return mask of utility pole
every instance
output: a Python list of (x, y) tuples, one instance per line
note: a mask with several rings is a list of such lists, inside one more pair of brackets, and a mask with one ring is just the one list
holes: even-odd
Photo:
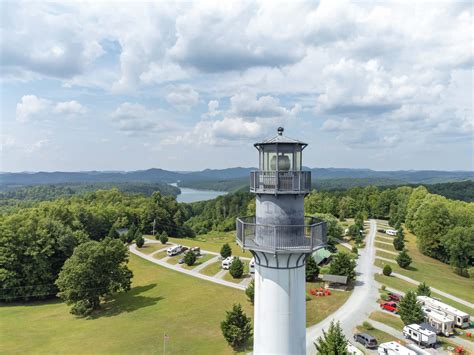
[(156, 219), (154, 219), (153, 224), (153, 232), (152, 233), (154, 237), (155, 235), (155, 229)]

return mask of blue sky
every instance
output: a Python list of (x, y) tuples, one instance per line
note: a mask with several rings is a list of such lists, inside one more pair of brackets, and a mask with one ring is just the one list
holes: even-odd
[(256, 165), (257, 158), (252, 143), (275, 135), (277, 126), (284, 126), (286, 135), (309, 142), (304, 158), (306, 166), (366, 168), (382, 170), (417, 169), (470, 170), (474, 169), (473, 64), (473, 10), (471, 2), (353, 2), (337, 1), (287, 2), (269, 1), (117, 3), (97, 1), (52, 3), (7, 1), (1, 3), (1, 112), (0, 145), (2, 171), (24, 171), (131, 170), (157, 167), (174, 170), (194, 170)]

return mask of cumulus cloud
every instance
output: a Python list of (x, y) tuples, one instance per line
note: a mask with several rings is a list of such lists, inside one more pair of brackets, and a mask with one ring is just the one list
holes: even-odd
[(192, 107), (198, 103), (199, 99), (199, 93), (190, 86), (181, 86), (172, 88), (170, 92), (166, 95), (166, 99), (169, 103), (175, 107), (180, 110), (189, 111)]
[(75, 100), (63, 102), (56, 102), (46, 99), (38, 97), (35, 95), (24, 95), (16, 106), (16, 120), (23, 123), (35, 118), (43, 119), (50, 118), (50, 114), (73, 116), (86, 113), (87, 111), (85, 107)]
[(74, 100), (70, 101), (62, 102), (58, 102), (55, 106), (53, 111), (58, 114), (74, 115), (75, 114), (83, 114), (87, 112), (86, 108), (80, 104), (80, 103)]

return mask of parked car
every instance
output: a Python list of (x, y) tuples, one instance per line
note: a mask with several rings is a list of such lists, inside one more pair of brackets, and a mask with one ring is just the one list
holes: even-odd
[(178, 264), (183, 264), (184, 262), (184, 258), (180, 258), (178, 261)]
[(385, 233), (385, 229), (377, 229), (377, 231), (381, 233)]
[(364, 333), (358, 333), (354, 335), (354, 339), (355, 341), (360, 343), (365, 347), (369, 349), (372, 349), (377, 347), (377, 340), (372, 336), (368, 334)]
[(381, 303), (380, 306), (383, 309), (392, 312), (397, 313), (397, 304), (394, 302), (383, 302), (385, 303)]
[(399, 302), (403, 297), (402, 295), (394, 293), (388, 293), (388, 296), (390, 300), (397, 302)]

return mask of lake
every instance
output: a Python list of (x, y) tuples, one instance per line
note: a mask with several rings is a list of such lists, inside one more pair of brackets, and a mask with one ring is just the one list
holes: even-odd
[[(207, 190), (200, 190), (182, 187), (179, 187), (181, 191), (181, 194), (177, 196), (177, 202), (184, 202), (188, 203), (200, 201), (210, 200), (215, 198), (219, 196), (227, 194), (228, 193), (223, 191)], [(170, 185), (177, 186), (175, 182)]]

